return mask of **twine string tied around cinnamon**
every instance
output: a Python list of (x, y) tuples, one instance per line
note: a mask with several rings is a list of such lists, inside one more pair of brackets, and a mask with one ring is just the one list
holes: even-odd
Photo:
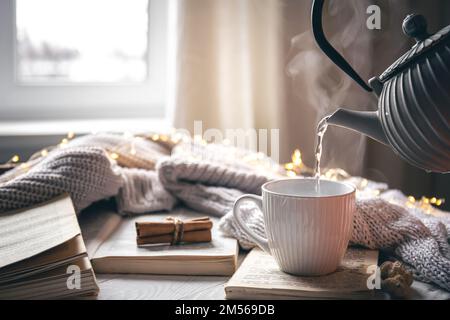
[(166, 219), (167, 221), (171, 221), (174, 223), (174, 227), (173, 238), (171, 244), (172, 245), (178, 244), (183, 241), (184, 228), (184, 224), (183, 221), (177, 218), (171, 217), (167, 217)]

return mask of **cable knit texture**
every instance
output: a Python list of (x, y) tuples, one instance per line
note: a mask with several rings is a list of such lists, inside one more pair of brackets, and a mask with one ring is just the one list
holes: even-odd
[(159, 178), (166, 189), (183, 202), (187, 206), (200, 211), (204, 211), (217, 216), (222, 216), (230, 209), (237, 197), (243, 194), (243, 192), (256, 193), (260, 193), (260, 186), (269, 179), (265, 176), (250, 172), (230, 169), (218, 163), (213, 163), (208, 160), (199, 160), (193, 161), (176, 157), (161, 161), (158, 166)]
[(156, 172), (134, 168), (123, 168), (121, 172), (124, 183), (116, 198), (118, 210), (120, 213), (127, 214), (137, 214), (151, 211), (170, 210), (176, 205), (177, 199), (167, 191), (164, 188), (160, 182)]
[(0, 185), (0, 212), (26, 207), (49, 200), (63, 193), (68, 193), (72, 199), (77, 213), (96, 201), (116, 195), (123, 182), (120, 175), (114, 168), (102, 148), (88, 147), (68, 147), (52, 153), (26, 173)]
[[(47, 157), (34, 159), (29, 170), (19, 167), (0, 177), (0, 212), (22, 208), (48, 200), (62, 193), (69, 193), (78, 212), (95, 201), (115, 196), (119, 212), (123, 214), (133, 214), (172, 209), (178, 200), (185, 205), (208, 214), (223, 216), (218, 227), (226, 234), (237, 238), (242, 248), (250, 249), (254, 244), (237, 225), (230, 211), (236, 198), (243, 193), (260, 193), (260, 188), (263, 183), (280, 176), (273, 168), (277, 166), (268, 158), (248, 151), (221, 145), (206, 145), (191, 143), (182, 143), (173, 150), (170, 157), (166, 148), (148, 139), (102, 134), (76, 139), (63, 148), (54, 149)], [(400, 192), (395, 190), (385, 191), (386, 186), (369, 181), (363, 188), (359, 188), (351, 243), (395, 254), (413, 271), (416, 279), (435, 283), (446, 290), (450, 290), (450, 268), (448, 236), (450, 229), (449, 214), (442, 212), (439, 218), (426, 214), (420, 208), (404, 206), (408, 199)], [(261, 236), (265, 236), (263, 215), (253, 203), (246, 203), (241, 207), (243, 218), (251, 228)], [(117, 161), (110, 160), (108, 152), (116, 152), (120, 155)], [(347, 181), (358, 185), (362, 179), (353, 177)], [(373, 190), (382, 191), (381, 196), (375, 196)], [(156, 165), (156, 171), (151, 170)]]
[[(32, 160), (25, 166), (20, 166), (0, 176), (0, 212), (22, 208), (48, 200), (63, 193), (70, 194), (77, 213), (96, 201), (115, 196), (118, 204), (119, 213), (124, 214), (149, 212), (161, 210), (170, 210), (174, 205), (176, 200), (159, 182), (156, 172), (148, 169), (153, 169), (157, 160), (167, 155), (171, 152), (163, 146), (150, 140), (142, 138), (134, 138), (128, 135), (110, 134), (92, 134), (75, 139), (63, 147), (52, 150), (47, 157), (39, 157)], [(118, 157), (115, 161), (108, 157), (108, 153), (116, 153)]]
[(190, 208), (218, 216), (223, 216), (229, 211), (237, 197), (245, 193), (260, 193), (261, 185), (276, 175), (267, 171), (262, 172), (255, 169), (251, 164), (257, 158), (268, 166), (274, 166), (273, 162), (270, 158), (241, 149), (214, 144), (204, 145), (192, 143), (183, 143), (174, 149), (171, 157), (162, 159), (157, 166), (160, 181), (166, 189)]

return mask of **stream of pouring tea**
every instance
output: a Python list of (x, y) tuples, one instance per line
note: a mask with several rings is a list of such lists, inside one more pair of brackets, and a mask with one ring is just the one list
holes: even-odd
[(316, 192), (320, 194), (320, 182), (321, 172), (320, 165), (322, 153), (322, 149), (323, 139), (325, 133), (328, 127), (328, 120), (331, 116), (327, 116), (320, 120), (317, 127), (317, 139), (315, 153), (315, 164), (314, 177), (316, 180)]

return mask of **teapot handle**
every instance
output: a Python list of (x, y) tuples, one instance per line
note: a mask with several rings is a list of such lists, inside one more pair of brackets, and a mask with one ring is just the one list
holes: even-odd
[(349, 76), (355, 81), (364, 89), (367, 91), (372, 92), (372, 88), (370, 88), (367, 84), (356, 72), (350, 65), (342, 56), (342, 55), (333, 48), (326, 38), (324, 34), (322, 22), (323, 8), (325, 0), (313, 0), (311, 15), (313, 35), (318, 45), (325, 54), (339, 67)]

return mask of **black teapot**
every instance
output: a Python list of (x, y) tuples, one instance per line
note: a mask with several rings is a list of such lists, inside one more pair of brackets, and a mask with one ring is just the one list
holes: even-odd
[(324, 34), (322, 24), (322, 12), (325, 0), (314, 0), (312, 7), (312, 29), (317, 44), (328, 57), (363, 88), (368, 91), (375, 93), (379, 99), (377, 112), (363, 112), (341, 109), (329, 116), (328, 123), (357, 131), (391, 147), (398, 155), (413, 165), (429, 172), (450, 173), (450, 25), (432, 35), (428, 34), (426, 19), (421, 15), (408, 15), (403, 22), (403, 30), (406, 35), (415, 38), (416, 44), (380, 75), (369, 80), (369, 85), (363, 80), (340, 54), (330, 45)]

